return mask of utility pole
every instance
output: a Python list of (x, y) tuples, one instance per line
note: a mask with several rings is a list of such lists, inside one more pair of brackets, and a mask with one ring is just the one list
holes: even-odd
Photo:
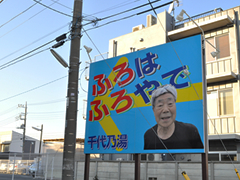
[(70, 66), (69, 68), (68, 83), (67, 101), (66, 110), (65, 130), (64, 141), (63, 162), (62, 171), (62, 180), (74, 180), (75, 168), (75, 155), (76, 135), (78, 104), (78, 88), (79, 70), (79, 66), (80, 42), (81, 34), (82, 12), (82, 0), (74, 0), (74, 8), (72, 25), (71, 30), (71, 37), (70, 58), (69, 62)]
[(27, 102), (26, 102), (24, 107), (25, 109), (24, 118), (23, 119), (20, 117), (21, 120), (24, 120), (24, 123), (22, 129), (23, 127), (23, 135), (22, 142), (23, 140), (22, 147), (22, 153), (24, 153), (25, 138), (26, 136), (26, 125), (27, 111)]

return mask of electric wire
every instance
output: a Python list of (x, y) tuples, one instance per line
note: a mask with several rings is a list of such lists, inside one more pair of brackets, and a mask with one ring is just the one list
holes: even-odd
[(15, 115), (1, 120), (0, 122), (2, 126), (2, 123), (6, 121), (9, 122), (11, 120), (9, 119), (14, 119), (15, 122), (15, 118), (17, 115), (15, 113)]
[[(67, 75), (65, 76), (64, 76), (49, 82), (44, 84), (31, 89), (23, 92), (21, 93), (19, 93), (17, 94), (4, 99), (0, 100), (0, 102), (10, 99), (14, 97), (16, 97), (23, 94), (27, 93), (40, 88), (53, 83), (60, 80), (65, 78), (69, 76)], [(39, 105), (39, 103), (35, 104), (28, 104), (31, 105)], [(84, 70), (85, 69), (81, 69), (80, 71)], [(43, 103), (40, 103), (41, 106)]]
[(7, 63), (0, 65), (0, 71), (1, 69), (1, 68), (7, 66), (7, 65), (12, 63), (25, 56), (32, 53), (33, 52), (39, 49), (40, 49), (45, 46), (55, 41), (55, 40), (56, 39), (52, 40), (34, 49), (16, 58), (12, 60), (7, 62)]
[(25, 94), (32, 91), (40, 88), (53, 83), (63, 79), (69, 76), (64, 76), (62, 77), (57, 79), (44, 84), (31, 89), (17, 94), (6, 98), (1, 100), (0, 101), (1, 102), (5, 101), (18, 96), (24, 94)]
[[(119, 19), (113, 20), (101, 25), (91, 28), (90, 28), (86, 30), (85, 31), (85, 32), (91, 30), (96, 29), (103, 26), (113, 23), (119, 21), (130, 18), (137, 15), (138, 14), (132, 14), (134, 15), (130, 15)], [(84, 26), (90, 24), (89, 22), (88, 24), (82, 25)]]
[(50, 49), (52, 48), (47, 48), (42, 50), (41, 50), (35, 53), (21, 59), (17, 61), (15, 61), (11, 63), (8, 62), (4, 67), (4, 65), (0, 66), (0, 70), (4, 69), (15, 64), (27, 59), (38, 54)]
[[(70, 15), (69, 15), (57, 10), (50, 7), (36, 0), (32, 0), (35, 2), (43, 6), (48, 9), (49, 9), (58, 13), (69, 17), (74, 17)], [(55, 4), (55, 1), (54, 2)]]
[[(127, 1), (125, 1), (119, 4), (108, 8), (97, 12), (90, 15), (88, 15), (85, 17), (89, 16), (93, 16), (93, 15), (108, 11), (116, 9), (120, 7), (122, 7), (129, 4), (139, 1), (141, 0), (134, 0), (133, 2)], [(127, 2), (129, 3), (126, 3)], [(121, 5), (122, 4), (124, 5)]]
[[(227, 149), (222, 140), (215, 126), (212, 121), (212, 120), (209, 115), (206, 109), (206, 112), (205, 112), (209, 118), (215, 130), (216, 131), (221, 143), (223, 146), (223, 147), (227, 153), (230, 160), (234, 168), (236, 169), (236, 166), (234, 165), (229, 153), (228, 153)], [(167, 36), (168, 40), (170, 43), (178, 58), (182, 66), (183, 66), (183, 64), (177, 52), (172, 43), (171, 39)], [(150, 1), (151, 0), (148, 0), (152, 8), (152, 9), (154, 12), (164, 31), (166, 32), (166, 31), (163, 26), (159, 18)], [(201, 99), (194, 85), (191, 80), (191, 79), (188, 74), (186, 74), (192, 85), (196, 94), (197, 94), (198, 98)], [(174, 157), (170, 154), (170, 155), (172, 158)], [(203, 103), (202, 105), (204, 106)], [(205, 38), (204, 36), (203, 38)]]
[[(149, 5), (149, 3), (145, 3), (145, 4), (132, 8), (118, 13), (105, 17), (100, 19), (100, 20), (104, 20), (118, 15), (132, 11), (143, 7)], [(154, 3), (161, 1), (162, 0), (157, 0), (155, 1), (151, 2)]]
[[(54, 41), (53, 39), (51, 42), (50, 40), (50, 42), (43, 45), (38, 48), (35, 49), (19, 57), (14, 59), (14, 60), (8, 62), (0, 66), (0, 71), (1, 69), (1, 67), (8, 65), (7, 64), (17, 60), (18, 59), (36, 50)], [(129, 18), (134, 16), (138, 14), (139, 13), (132, 15), (116, 20), (112, 21), (97, 27), (93, 28), (92, 29), (93, 29), (106, 25), (117, 21)], [(165, 6), (163, 5), (159, 6), (161, 7)], [(158, 0), (157, 1), (153, 1), (156, 2), (160, 0)], [(89, 29), (86, 31), (90, 30), (92, 30), (90, 29)], [(141, 11), (140, 13), (142, 13)]]
[(9, 113), (9, 112), (13, 112), (11, 111), (18, 109), (16, 108), (18, 107), (14, 106), (10, 108), (1, 112), (0, 115), (1, 116), (2, 116)]
[(60, 5), (68, 9), (73, 10), (73, 9), (65, 5), (58, 2), (54, 0), (50, 0), (54, 2), (55, 2), (55, 3)]
[(41, 102), (37, 103), (31, 103), (27, 105), (30, 106), (43, 105), (57, 103), (62, 102), (67, 100), (65, 98), (61, 98), (63, 99), (59, 99), (50, 101)]
[[(61, 29), (62, 29), (68, 25), (70, 23), (65, 24), (67, 25), (62, 26), (51, 32), (45, 35), (38, 39), (23, 47), (7, 55), (0, 59), (0, 61), (1, 61), (6, 58), (24, 49), (27, 47), (30, 47), (28, 46), (32, 45), (37, 42), (43, 39), (48, 36), (49, 36), (54, 33), (60, 30)], [(53, 39), (52, 43), (54, 41)]]
[[(93, 30), (91, 29), (96, 29), (103, 26), (119, 21), (130, 18), (135, 16), (140, 15), (147, 12), (151, 11), (151, 9), (147, 9), (149, 10), (145, 10), (131, 15), (125, 16), (125, 17), (110, 21), (104, 24), (91, 28), (90, 28), (85, 31)], [(153, 9), (157, 9), (165, 6), (172, 3), (173, 1), (166, 3), (156, 7)], [(97, 21), (100, 21), (107, 18), (103, 18), (101, 19), (97, 19)], [(89, 24), (91, 23), (87, 23), (82, 26), (85, 26)]]
[[(6, 35), (19, 27), (28, 21), (36, 16), (42, 12), (48, 8), (46, 8), (42, 10), (32, 16), (26, 20), (15, 27), (6, 33), (1, 36), (0, 37), (1, 38), (5, 36)], [(52, 4), (49, 5), (51, 6), (56, 3), (52, 3)]]
[(20, 13), (9, 20), (1, 25), (0, 26), (1, 29), (2, 27), (10, 22), (19, 16), (26, 12), (37, 4), (38, 3), (36, 3), (32, 5)]

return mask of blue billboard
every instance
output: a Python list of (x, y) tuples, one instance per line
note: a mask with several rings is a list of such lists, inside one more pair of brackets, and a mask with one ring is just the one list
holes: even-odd
[(201, 35), (198, 35), (138, 51), (104, 60), (93, 63), (90, 66), (87, 112), (84, 152), (88, 154), (102, 153), (106, 154), (113, 153), (204, 153), (204, 143), (203, 86), (202, 52), (201, 39)]

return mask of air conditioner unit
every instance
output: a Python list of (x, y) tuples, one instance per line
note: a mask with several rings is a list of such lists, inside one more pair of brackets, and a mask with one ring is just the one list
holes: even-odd
[(132, 28), (132, 32), (134, 32), (142, 29), (146, 27), (142, 24), (137, 26), (136, 26)]
[(149, 27), (155, 24), (157, 24), (157, 18), (151, 15), (148, 15), (147, 18), (147, 27)]
[(155, 158), (154, 154), (148, 154), (147, 156), (147, 160), (150, 161), (154, 161), (155, 159)]

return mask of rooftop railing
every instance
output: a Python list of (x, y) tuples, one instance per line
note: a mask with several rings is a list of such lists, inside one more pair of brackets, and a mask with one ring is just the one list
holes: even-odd
[[(216, 9), (202, 13), (191, 17), (193, 20), (194, 20), (208, 16), (219, 12), (223, 11), (222, 8), (216, 8)], [(177, 29), (183, 27), (184, 23), (191, 21), (191, 19), (189, 18), (185, 18), (187, 19), (183, 19), (182, 21), (177, 21), (175, 24), (175, 29)]]

